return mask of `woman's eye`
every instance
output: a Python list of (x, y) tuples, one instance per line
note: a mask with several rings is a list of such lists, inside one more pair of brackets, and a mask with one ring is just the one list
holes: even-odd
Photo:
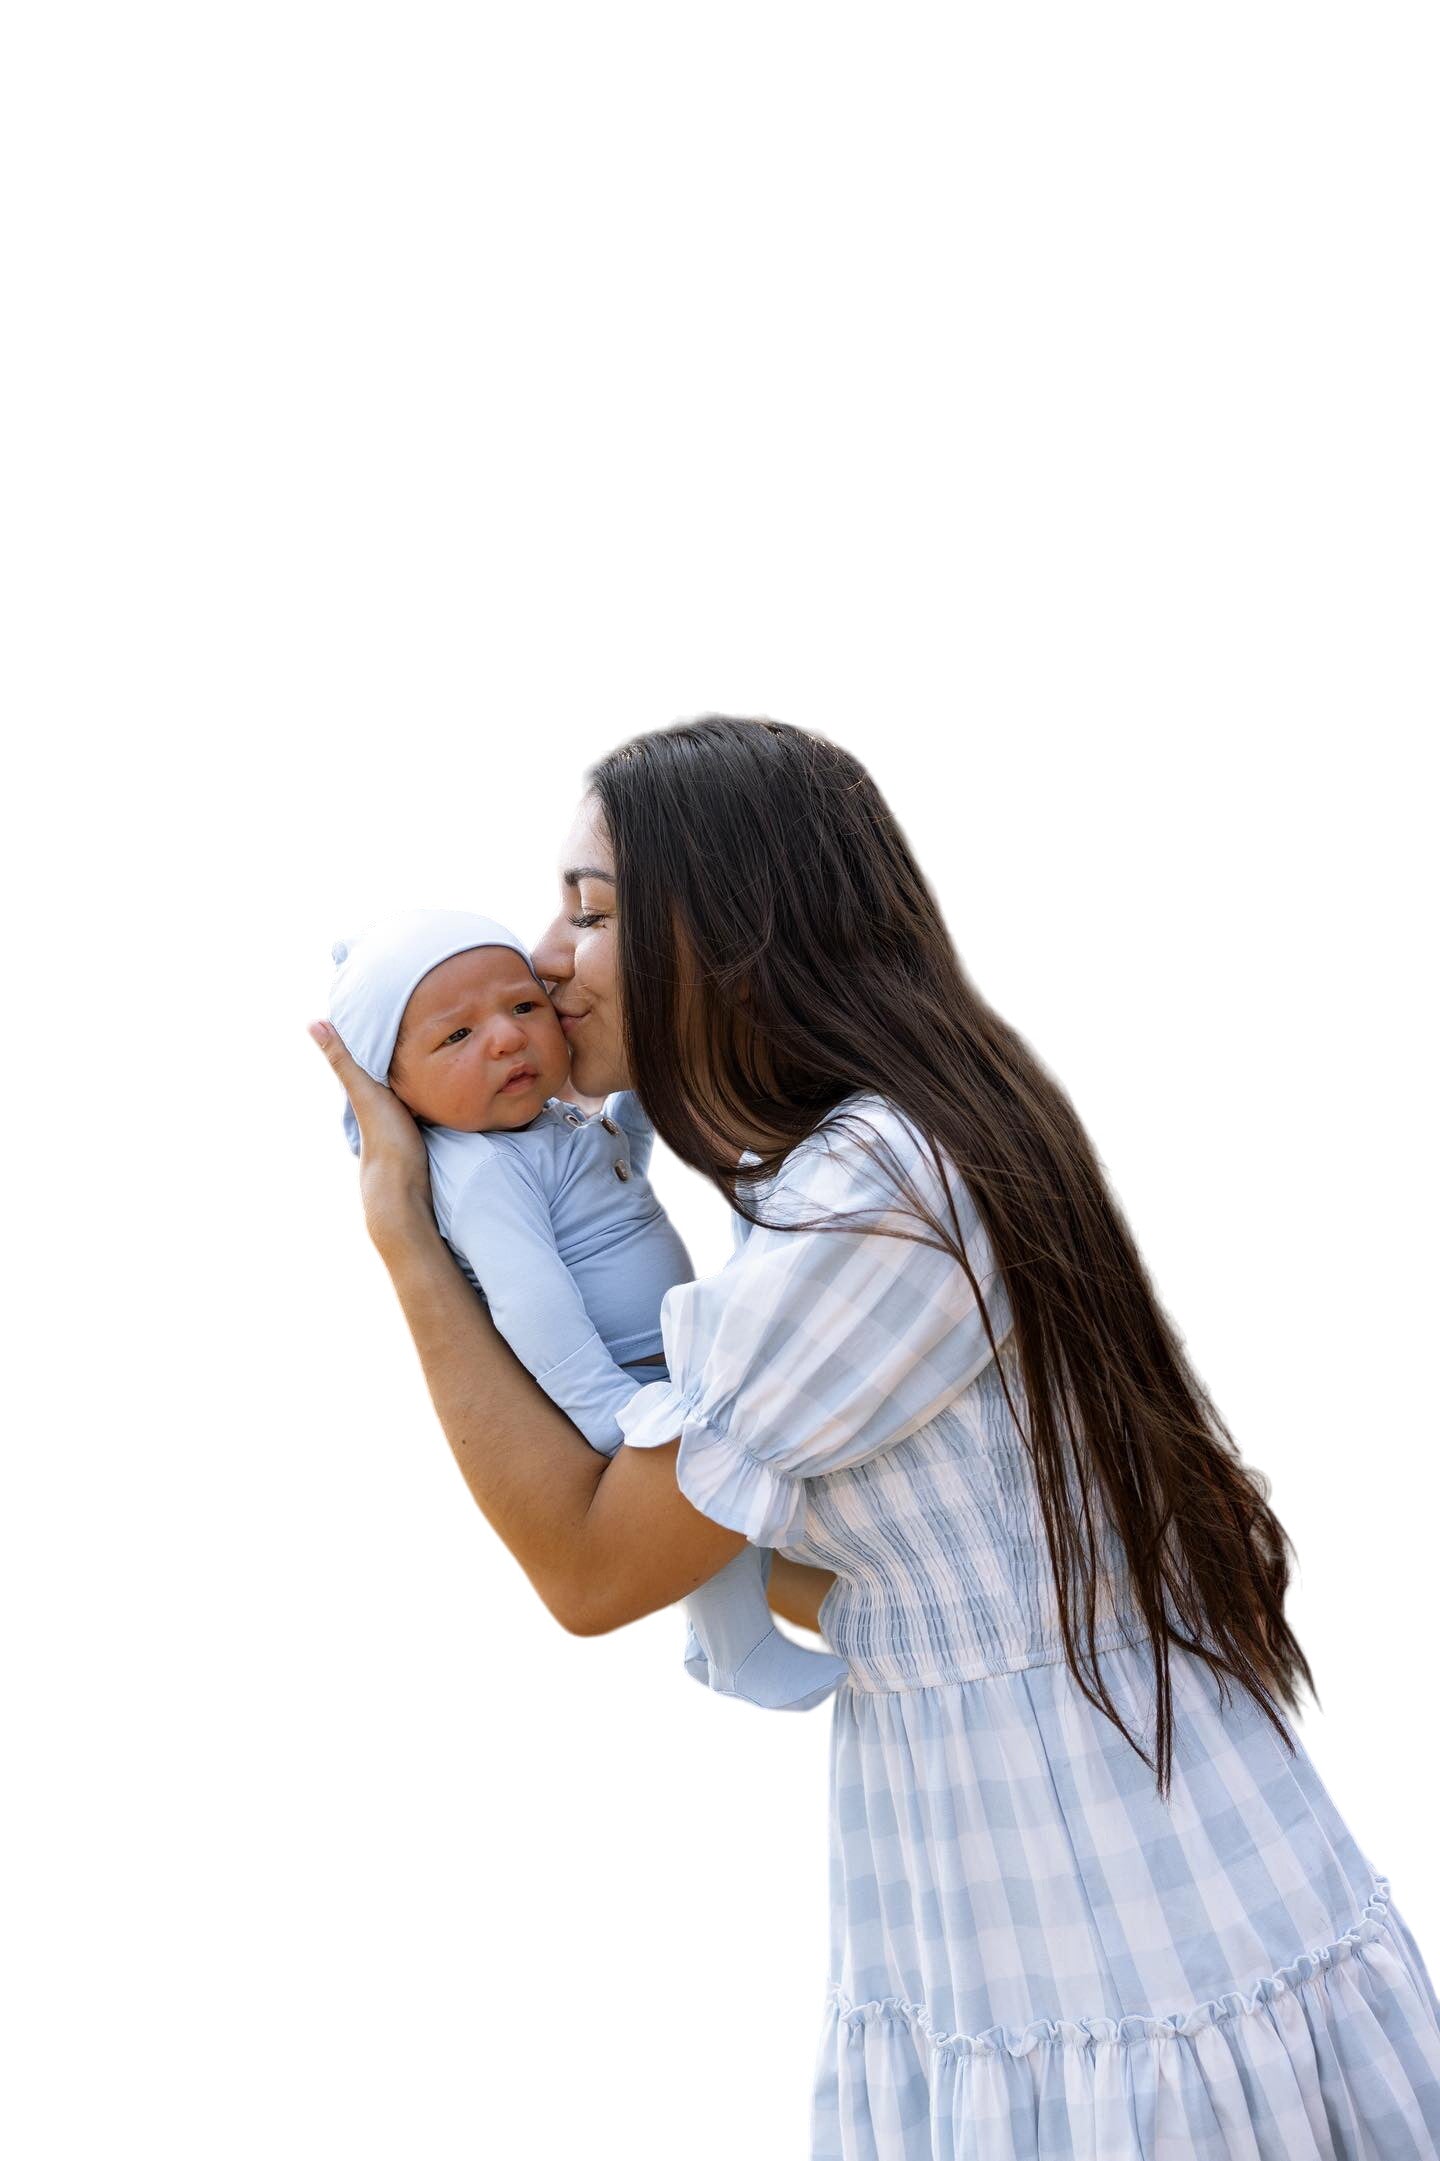
[(471, 1032), (467, 1027), (462, 1027), (457, 1029), (445, 1038), (442, 1047), (462, 1040)]
[(581, 929), (587, 929), (603, 919), (600, 912), (581, 911), (567, 919), (575, 927)]

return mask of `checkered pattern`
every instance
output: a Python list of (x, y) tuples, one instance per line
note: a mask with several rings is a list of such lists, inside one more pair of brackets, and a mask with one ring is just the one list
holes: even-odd
[[(1021, 2161), (1173, 2161), (1434, 2157), (1440, 2150), (1440, 2008), (1407, 1928), (1298, 1745), (1292, 1758), (1247, 1697), (1223, 1705), (1206, 1669), (1183, 1656), (1175, 1661), (1178, 1743), (1170, 1802), (1115, 1729), (1091, 1709), (1061, 1661), (960, 1684), (884, 1692), (841, 1686), (833, 1718), (831, 1803), (832, 1971), (816, 2067), (812, 2161)], [(1143, 1719), (1150, 1702), (1146, 1654), (1123, 1647), (1101, 1654), (1105, 1679), (1127, 1719)]]
[[(831, 1727), (831, 1967), (815, 2070), (811, 2161), (1433, 2161), (1440, 2153), (1440, 2002), (1386, 1883), (1354, 1842), (1287, 1721), (1291, 1752), (1247, 1695), (1222, 1692), (1201, 1662), (1173, 1653), (1176, 1735), (1170, 1798), (1116, 1728), (1087, 1702), (1063, 1659), (1034, 1484), (965, 1275), (943, 1253), (863, 1233), (787, 1233), (752, 1228), (720, 1275), (668, 1293), (662, 1322), (671, 1380), (643, 1390), (621, 1414), (628, 1446), (682, 1439), (676, 1475), (694, 1505), (755, 1541), (837, 1573), (821, 1617), (829, 1646), (847, 1661)], [(834, 1122), (785, 1162), (770, 1202), (805, 1214), (883, 1204), (883, 1181)], [(1153, 1738), (1153, 1683), (1113, 1539), (1099, 1651), (1105, 1682), (1132, 1732)], [(999, 1338), (1009, 1316), (973, 1208), (960, 1192), (961, 1228)], [(894, 1147), (898, 1168), (928, 1182), (917, 1140), (886, 1104), (851, 1098)], [(1013, 1340), (999, 1354), (1017, 1404), (1024, 1400)]]

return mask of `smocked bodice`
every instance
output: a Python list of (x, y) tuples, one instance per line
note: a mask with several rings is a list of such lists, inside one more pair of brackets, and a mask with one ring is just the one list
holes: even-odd
[[(912, 1689), (1059, 1661), (1063, 1652), (1053, 1580), (1034, 1472), (992, 1362), (957, 1400), (906, 1440), (864, 1464), (808, 1481), (799, 1537), (780, 1549), (791, 1558), (834, 1571), (838, 1579), (821, 1607), (821, 1628), (832, 1649), (847, 1661), (855, 1687), (873, 1690)], [(1105, 1571), (1097, 1617), (1097, 1647), (1123, 1641), (1119, 1618), (1130, 1612), (1122, 1548), (1111, 1530), (1103, 1548)], [(1025, 1398), (1012, 1338), (1000, 1346), (1006, 1379), (1023, 1416)]]

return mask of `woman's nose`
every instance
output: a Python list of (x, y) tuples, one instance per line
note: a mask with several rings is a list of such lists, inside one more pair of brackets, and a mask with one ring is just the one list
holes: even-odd
[(549, 988), (558, 982), (568, 979), (573, 971), (573, 942), (565, 936), (565, 927), (558, 921), (551, 924), (538, 943), (532, 948), (531, 959), (537, 978)]

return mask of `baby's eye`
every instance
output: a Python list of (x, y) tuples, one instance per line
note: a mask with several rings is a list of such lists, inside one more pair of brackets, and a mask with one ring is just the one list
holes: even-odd
[(582, 911), (567, 918), (573, 926), (582, 929), (591, 927), (603, 918), (601, 913)]
[(459, 1027), (445, 1038), (442, 1047), (462, 1040), (471, 1032), (468, 1027)]
[(538, 1008), (539, 1002), (527, 1000), (517, 1003), (513, 1010), (517, 1013), (527, 1013)]

